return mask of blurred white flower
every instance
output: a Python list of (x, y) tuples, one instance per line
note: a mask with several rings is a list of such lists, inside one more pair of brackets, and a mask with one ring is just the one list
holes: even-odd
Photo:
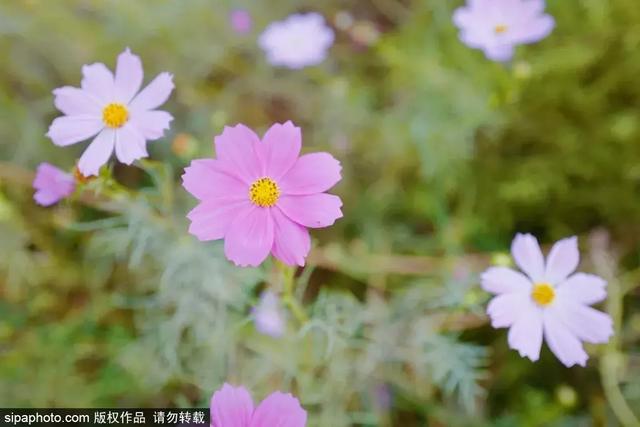
[(294, 14), (284, 20), (271, 23), (260, 36), (259, 45), (266, 52), (268, 62), (276, 66), (282, 66), (294, 69), (299, 69), (320, 63), (326, 58), (328, 50), (334, 42), (334, 32), (326, 23), (322, 15), (315, 13)]
[(261, 294), (259, 303), (252, 310), (253, 317), (256, 329), (261, 333), (267, 335), (277, 338), (282, 336), (284, 334), (286, 325), (284, 314), (281, 307), (280, 300), (277, 295), (270, 291), (265, 291)]

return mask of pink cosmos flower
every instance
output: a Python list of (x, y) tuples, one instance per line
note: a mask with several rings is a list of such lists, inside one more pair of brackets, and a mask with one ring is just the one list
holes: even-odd
[(234, 31), (239, 34), (245, 34), (251, 31), (253, 24), (252, 18), (249, 12), (245, 10), (241, 9), (236, 9), (230, 12), (229, 19), (230, 23)]
[(250, 129), (241, 124), (231, 127), (225, 127), (223, 133), (215, 138), (216, 159), (195, 159), (183, 174), (183, 187), (201, 201), (199, 205), (187, 215), (191, 222), (189, 232), (202, 241), (223, 239), (226, 257), (239, 266), (256, 266), (263, 262), (270, 253), (286, 264), (303, 266), (310, 247), (310, 238), (307, 228), (318, 228), (330, 226), (342, 215), (341, 209), (342, 203), (339, 197), (324, 193), (341, 179), (339, 162), (328, 153), (315, 153), (299, 156), (301, 147), (301, 130), (289, 121), (284, 124), (274, 124), (265, 134), (262, 140)]
[(36, 203), (42, 206), (50, 206), (71, 195), (75, 189), (75, 182), (73, 176), (48, 163), (42, 163), (38, 166), (33, 183), (33, 187), (36, 191), (34, 195), (34, 199)]
[(254, 409), (252, 399), (245, 387), (234, 387), (225, 383), (222, 388), (213, 394), (210, 405), (211, 427), (305, 427), (307, 415), (305, 410), (300, 405), (298, 399), (289, 394), (274, 392), (265, 399)]
[(510, 327), (508, 335), (509, 346), (533, 361), (538, 360), (543, 337), (551, 350), (565, 366), (570, 367), (576, 364), (585, 366), (588, 357), (580, 341), (591, 343), (606, 343), (613, 334), (612, 321), (608, 315), (588, 306), (606, 299), (606, 281), (595, 275), (580, 273), (572, 274), (579, 264), (579, 254), (576, 237), (566, 238), (555, 243), (545, 261), (536, 238), (528, 234), (517, 234), (512, 243), (511, 251), (516, 264), (525, 274), (503, 267), (491, 267), (481, 275), (482, 288), (496, 295), (489, 303), (487, 311), (495, 328)]
[(275, 338), (279, 338), (284, 334), (286, 325), (284, 315), (282, 311), (280, 301), (277, 295), (271, 291), (265, 291), (261, 294), (259, 303), (254, 308), (252, 314), (256, 328), (260, 333), (271, 336)]
[(468, 0), (466, 6), (457, 9), (453, 16), (454, 23), (460, 30), (460, 40), (469, 47), (483, 50), (487, 58), (496, 61), (508, 61), (513, 57), (514, 47), (520, 44), (528, 44), (536, 42), (548, 36), (554, 27), (555, 23), (552, 17), (543, 13), (545, 6), (545, 0)]
[(274, 22), (269, 25), (261, 35), (259, 39), (259, 45), (265, 51), (268, 60), (272, 65), (298, 69), (319, 64), (326, 58), (328, 50), (334, 42), (334, 32), (325, 22), (323, 16), (317, 13), (308, 13), (306, 14), (295, 14), (290, 16), (283, 21)]
[(92, 142), (82, 155), (78, 163), (79, 170), (84, 176), (96, 175), (101, 166), (107, 162), (115, 148), (116, 157), (123, 163), (131, 164), (134, 160), (147, 157), (146, 141), (161, 138), (173, 118), (168, 112), (154, 110), (167, 100), (174, 87), (171, 74), (165, 72), (160, 74), (145, 88), (139, 92), (143, 79), (143, 70), (140, 58), (132, 53), (128, 48), (118, 56), (115, 76), (102, 62), (83, 66), (81, 88), (66, 86), (54, 90), (56, 107), (66, 115), (57, 118), (52, 122), (47, 135), (57, 146), (71, 145), (95, 136)]

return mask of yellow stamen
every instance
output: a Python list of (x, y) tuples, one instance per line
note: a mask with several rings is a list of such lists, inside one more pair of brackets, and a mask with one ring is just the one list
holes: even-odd
[(103, 110), (103, 121), (106, 126), (112, 128), (120, 128), (128, 121), (129, 115), (127, 108), (123, 104), (117, 103), (111, 103), (106, 106)]
[(497, 34), (501, 34), (505, 33), (508, 29), (508, 26), (501, 24), (494, 26), (494, 32)]
[(533, 287), (531, 294), (532, 299), (540, 306), (546, 306), (553, 302), (555, 298), (555, 290), (550, 284), (546, 283), (536, 283)]
[(270, 207), (275, 205), (280, 195), (280, 190), (276, 182), (270, 178), (266, 177), (258, 179), (251, 184), (249, 191), (249, 197), (252, 203), (260, 207)]

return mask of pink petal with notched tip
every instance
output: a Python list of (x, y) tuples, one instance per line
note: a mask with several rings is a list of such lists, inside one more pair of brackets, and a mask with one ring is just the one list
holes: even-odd
[(341, 180), (341, 168), (340, 164), (334, 157), (327, 153), (320, 152), (304, 155), (297, 159), (293, 166), (282, 178), (279, 183), (282, 194), (299, 195), (304, 195), (324, 192), (328, 190)]
[(252, 209), (252, 205), (247, 200), (225, 200), (215, 199), (201, 202), (199, 205), (188, 213), (187, 218), (191, 220), (189, 228), (189, 233), (195, 236), (201, 241), (215, 240), (224, 238), (231, 224), (237, 217), (245, 215), (248, 211)]
[(281, 212), (279, 208), (275, 207), (270, 210), (274, 221), (274, 242), (272, 250), (273, 255), (285, 264), (292, 266), (304, 266), (306, 257), (310, 251), (311, 243), (309, 232), (306, 228), (294, 222)]
[(342, 217), (342, 213), (341, 209), (342, 203), (339, 197), (334, 195), (323, 193), (309, 195), (295, 196), (287, 195), (281, 196), (277, 202), (277, 205), (288, 218), (306, 227), (315, 228), (327, 227), (333, 224), (337, 219)]
[(270, 177), (277, 181), (292, 167), (298, 158), (300, 152), (302, 136), (300, 128), (293, 125), (292, 121), (288, 121), (282, 125), (277, 123), (271, 126), (262, 139), (262, 141), (256, 144), (255, 149), (262, 171), (262, 175)]
[(269, 209), (266, 209), (253, 206), (253, 207), (240, 215), (233, 221), (226, 232), (224, 249), (226, 257), (239, 266), (257, 266), (264, 261), (269, 254), (273, 245), (274, 239), (274, 224)]
[(250, 423), (249, 427), (305, 427), (307, 418), (306, 411), (301, 407), (298, 399), (289, 394), (278, 392), (274, 392), (261, 402), (255, 411)]
[(222, 388), (214, 393), (211, 399), (210, 407), (211, 423), (211, 427), (248, 427), (253, 413), (253, 403), (248, 391), (243, 387), (234, 387), (225, 383)]
[(130, 122), (115, 131), (115, 152), (118, 159), (121, 162), (128, 165), (132, 164), (134, 161), (148, 156), (148, 153), (146, 149), (146, 141), (142, 135)]
[(242, 124), (239, 124), (233, 127), (225, 127), (222, 134), (214, 138), (215, 147), (218, 160), (222, 161), (235, 175), (249, 185), (257, 179), (262, 177), (262, 168), (258, 157), (255, 151), (255, 146), (261, 142), (253, 131)]
[(193, 195), (200, 200), (208, 200), (222, 198), (233, 200), (244, 200), (248, 201), (249, 186), (236, 177), (229, 173), (229, 169), (222, 161), (214, 159), (198, 159), (191, 162), (190, 166), (185, 168), (185, 172), (182, 176), (184, 188)]

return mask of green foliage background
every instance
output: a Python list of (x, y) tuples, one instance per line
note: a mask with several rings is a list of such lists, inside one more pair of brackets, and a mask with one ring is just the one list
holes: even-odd
[[(224, 380), (248, 385), (257, 400), (275, 389), (295, 392), (309, 412), (309, 426), (535, 426), (632, 425), (640, 407), (640, 251), (640, 9), (636, 0), (548, 0), (548, 9), (558, 24), (551, 36), (538, 44), (519, 48), (512, 64), (495, 64), (460, 43), (450, 18), (459, 1), (423, 0), (322, 1), (122, 0), (0, 1), (0, 338), (0, 406), (207, 406), (210, 395)], [(212, 138), (227, 124), (242, 122), (262, 132), (273, 122), (291, 119), (303, 128), (304, 151), (331, 151), (343, 164), (343, 180), (334, 191), (343, 198), (345, 217), (331, 228), (313, 231), (316, 248), (296, 280), (297, 297), (303, 300), (310, 321), (300, 324), (290, 315), (288, 335), (278, 341), (256, 334), (248, 312), (262, 288), (280, 286), (272, 262), (254, 270), (237, 269), (224, 259), (219, 243), (202, 244), (187, 234), (186, 212), (195, 204), (178, 183), (181, 170), (192, 158), (212, 156)], [(86, 144), (58, 149), (43, 135), (56, 113), (50, 91), (64, 85), (79, 85), (81, 65), (98, 61), (114, 67), (116, 55), (128, 46), (143, 59), (147, 81), (160, 71), (172, 71), (177, 88), (165, 108), (175, 116), (170, 133), (150, 146), (152, 161), (114, 168), (115, 179), (133, 190), (130, 196), (96, 204), (77, 197), (54, 208), (42, 209), (33, 204), (29, 171), (44, 160), (70, 170)], [(506, 332), (490, 329), (483, 313), (488, 296), (478, 288), (478, 273), (492, 263), (503, 262), (514, 232), (533, 231), (545, 245), (567, 235), (579, 234), (583, 256), (581, 269), (607, 277), (611, 296), (604, 307), (616, 320), (616, 336), (609, 345), (589, 347), (589, 367), (566, 369), (544, 348), (541, 362), (533, 364), (506, 348)], [(256, 44), (257, 36), (268, 23), (307, 9), (319, 11), (333, 24), (348, 12), (355, 21), (350, 28), (336, 28), (337, 40), (324, 64), (300, 71), (271, 68)], [(226, 17), (233, 7), (247, 7), (254, 19), (254, 32), (243, 36), (232, 33)]]

